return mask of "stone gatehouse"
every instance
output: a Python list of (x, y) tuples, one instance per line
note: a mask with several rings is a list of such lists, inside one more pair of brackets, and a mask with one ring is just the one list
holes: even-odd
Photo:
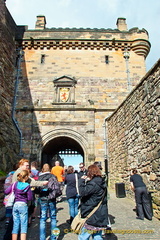
[[(16, 116), (21, 130), (23, 134), (22, 139), (22, 150), (25, 157), (32, 159), (37, 159), (41, 162), (51, 162), (54, 155), (60, 151), (69, 150), (78, 152), (83, 158), (84, 162), (88, 165), (94, 161), (100, 161), (104, 164), (105, 147), (104, 134), (104, 126), (105, 118), (111, 114), (125, 98), (129, 92), (140, 80), (145, 73), (145, 59), (150, 49), (150, 44), (148, 40), (148, 34), (146, 30), (135, 28), (128, 30), (125, 18), (117, 19), (117, 29), (78, 29), (46, 28), (46, 20), (44, 16), (37, 16), (35, 29), (30, 30), (26, 27), (19, 28), (19, 33), (16, 39), (22, 55), (21, 64), (21, 74), (19, 81), (16, 108)], [(126, 54), (130, 53), (126, 58)]]

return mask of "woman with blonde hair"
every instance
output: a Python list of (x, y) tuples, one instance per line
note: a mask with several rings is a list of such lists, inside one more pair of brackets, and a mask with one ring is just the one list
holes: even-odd
[(32, 193), (30, 187), (30, 185), (25, 181), (27, 181), (29, 176), (29, 172), (26, 170), (22, 170), (17, 176), (17, 182), (12, 184), (9, 188), (6, 189), (5, 194), (9, 194), (12, 190), (12, 185), (14, 184), (13, 190), (15, 194), (15, 202), (13, 208), (13, 225), (12, 236), (12, 240), (17, 240), (18, 234), (20, 229), (21, 239), (22, 240), (26, 240), (27, 229), (28, 223), (28, 209), (27, 202), (32, 200)]

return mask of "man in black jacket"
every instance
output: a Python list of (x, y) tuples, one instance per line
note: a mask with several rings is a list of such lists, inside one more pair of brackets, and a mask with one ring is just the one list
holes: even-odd
[(80, 171), (78, 173), (78, 178), (80, 178), (85, 175), (86, 176), (87, 175), (87, 171), (83, 162), (82, 161), (79, 165)]

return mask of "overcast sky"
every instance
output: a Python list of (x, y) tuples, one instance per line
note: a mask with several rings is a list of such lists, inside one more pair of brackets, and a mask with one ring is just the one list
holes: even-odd
[(6, 0), (6, 4), (17, 25), (28, 25), (29, 29), (35, 29), (36, 15), (45, 15), (47, 22), (46, 27), (50, 28), (53, 27), (71, 27), (96, 28), (109, 28), (116, 29), (116, 22), (118, 17), (125, 17), (129, 29), (134, 27), (138, 27), (140, 29), (144, 28), (148, 31), (149, 35), (149, 39), (151, 43), (151, 50), (146, 60), (147, 71), (152, 67), (159, 58), (160, 54), (160, 0), (93, 0)]

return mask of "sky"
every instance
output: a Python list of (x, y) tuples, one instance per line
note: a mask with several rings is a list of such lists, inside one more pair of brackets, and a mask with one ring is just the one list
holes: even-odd
[(146, 67), (147, 71), (156, 63), (159, 58), (160, 54), (160, 27), (159, 29), (160, 21), (160, 1), (158, 0), (150, 1), (152, 0), (6, 0), (6, 5), (17, 25), (28, 25), (29, 29), (35, 29), (36, 16), (41, 15), (45, 15), (47, 23), (46, 26), (47, 28), (58, 27), (67, 27), (71, 28), (73, 27), (80, 28), (78, 27), (87, 28), (110, 28), (115, 29), (117, 28), (116, 23), (118, 17), (122, 17), (126, 18), (126, 22), (129, 30), (130, 28), (137, 27), (140, 29), (144, 28), (148, 31), (149, 35), (149, 39), (151, 44), (151, 49), (149, 54), (146, 60)]
[(79, 170), (77, 171), (81, 170), (79, 168), (79, 163), (83, 162), (83, 159), (81, 155), (73, 156), (67, 156), (61, 155), (61, 157), (64, 161), (64, 165), (66, 165), (68, 167), (70, 165), (74, 167), (74, 170)]
[[(150, 70), (159, 58), (160, 54), (160, 8), (160, 0), (153, 0), (155, 1), (147, 0), (6, 0), (6, 5), (17, 25), (28, 25), (29, 29), (35, 29), (36, 16), (40, 15), (44, 15), (46, 18), (46, 27), (49, 28), (56, 27), (56, 28), (60, 27), (65, 28), (65, 27), (74, 28), (72, 27), (81, 28), (106, 28), (117, 29), (116, 23), (118, 17), (122, 17), (126, 18), (126, 22), (129, 30), (130, 28), (137, 27), (140, 29), (146, 29), (149, 34), (149, 38), (151, 45), (151, 49), (149, 54), (146, 60), (146, 71)], [(68, 157), (64, 159), (65, 165), (73, 165), (78, 170), (78, 165), (83, 159), (79, 157)]]

